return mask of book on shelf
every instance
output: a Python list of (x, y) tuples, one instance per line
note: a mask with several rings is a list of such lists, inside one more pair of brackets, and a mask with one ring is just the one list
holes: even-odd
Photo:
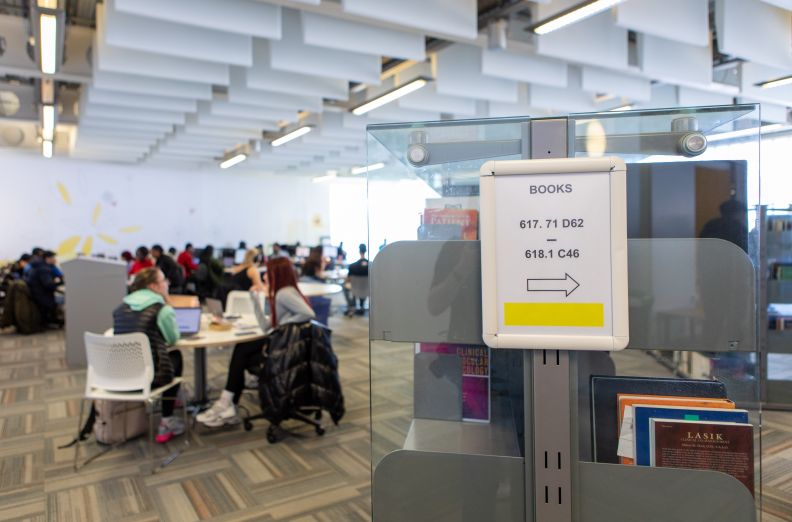
[(753, 425), (746, 423), (739, 423), (653, 418), (649, 425), (650, 466), (708, 470), (719, 471), (731, 475), (744, 484), (753, 496), (754, 492), (754, 472)]
[(776, 280), (792, 280), (792, 263), (780, 262), (776, 262), (771, 264), (770, 268), (771, 270), (771, 279)]
[(693, 408), (697, 407), (723, 409), (734, 409), (734, 402), (728, 399), (718, 398), (684, 397), (645, 395), (618, 394), (617, 398), (619, 437), (617, 453), (622, 464), (634, 464), (633, 407), (637, 405), (668, 406), (675, 406)]
[(619, 436), (618, 401), (618, 394), (646, 395), (684, 397), (698, 397), (723, 399), (727, 397), (726, 387), (723, 383), (713, 380), (680, 379), (672, 378), (655, 378), (620, 376), (595, 376), (590, 378), (591, 416), (593, 455), (596, 463), (620, 463), (617, 452)]
[(473, 240), (478, 239), (478, 210), (473, 209), (451, 208), (425, 208), (423, 216), (423, 222), (422, 227), (424, 231), (424, 235), (437, 235), (434, 230), (443, 230), (452, 235), (454, 239)]
[(792, 220), (788, 217), (784, 217), (772, 216), (767, 218), (767, 231), (785, 231), (792, 230)]
[(490, 422), (490, 356), (489, 347), (482, 345), (469, 345), (438, 343), (418, 343), (416, 352), (421, 353), (435, 353), (459, 356), (461, 360), (462, 376), (462, 420), (474, 422)]
[(650, 420), (655, 418), (674, 420), (710, 421), (734, 423), (748, 423), (748, 411), (739, 409), (695, 408), (667, 406), (636, 405), (633, 409), (633, 428), (635, 464), (643, 466), (650, 466)]

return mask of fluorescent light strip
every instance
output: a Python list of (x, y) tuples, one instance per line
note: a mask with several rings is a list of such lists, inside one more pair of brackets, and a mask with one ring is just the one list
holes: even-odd
[[(744, 129), (733, 131), (725, 132), (709, 136), (707, 136), (707, 140), (709, 143), (726, 140), (755, 136), (757, 135), (757, 130), (754, 126), (753, 128)], [(759, 132), (762, 134), (774, 133), (789, 129), (789, 127), (779, 123), (764, 125), (759, 128)]]
[(792, 84), (792, 75), (787, 76), (771, 80), (764, 82), (757, 83), (756, 86), (766, 89)]
[(546, 21), (542, 22), (533, 29), (534, 34), (543, 35), (580, 21), (600, 13), (625, 0), (593, 0), (595, 1), (585, 2), (579, 5), (552, 17)]
[(295, 139), (308, 133), (312, 131), (312, 127), (308, 126), (303, 126), (278, 138), (271, 141), (270, 143), (272, 147), (277, 147)]
[(55, 109), (53, 105), (44, 105), (42, 108), (42, 139), (50, 141), (54, 140), (55, 117)]
[(620, 106), (610, 109), (611, 112), (615, 112), (626, 111), (633, 109), (634, 106), (631, 104), (626, 104), (621, 106)]
[(248, 155), (241, 153), (236, 155), (222, 161), (219, 165), (221, 169), (226, 169), (236, 165), (246, 160)]
[(328, 173), (328, 174), (324, 176), (314, 177), (312, 180), (313, 183), (320, 183), (333, 180), (337, 177), (335, 173)]
[(353, 175), (363, 174), (364, 173), (378, 170), (384, 168), (385, 164), (380, 162), (369, 165), (351, 168), (349, 172)]
[(42, 144), (42, 153), (44, 157), (48, 159), (52, 158), (53, 154), (53, 142), (50, 140), (44, 140)]
[(352, 113), (359, 116), (396, 100), (425, 86), (429, 81), (423, 78), (418, 78), (383, 94), (353, 109)]
[(40, 43), (41, 71), (45, 74), (54, 74), (56, 71), (57, 39), (57, 20), (56, 16), (47, 14), (40, 14)]

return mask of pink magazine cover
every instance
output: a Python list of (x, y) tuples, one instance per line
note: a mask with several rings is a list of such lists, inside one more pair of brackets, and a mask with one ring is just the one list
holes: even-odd
[(490, 392), (489, 388), (490, 374), (490, 356), (488, 347), (479, 345), (467, 345), (436, 343), (418, 343), (418, 353), (429, 353), (456, 354), (460, 356), (462, 361), (462, 397), (463, 421), (482, 422), (490, 422)]

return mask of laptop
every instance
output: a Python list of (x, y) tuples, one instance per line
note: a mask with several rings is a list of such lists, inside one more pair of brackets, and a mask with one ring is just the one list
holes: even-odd
[(196, 335), (200, 331), (201, 321), (201, 307), (188, 307), (180, 308), (174, 308), (177, 324), (182, 337), (188, 337)]
[(271, 326), (268, 319), (265, 314), (265, 310), (262, 308), (261, 303), (262, 302), (257, 292), (250, 292), (251, 299), (253, 306), (254, 314), (256, 318), (258, 324), (262, 331), (265, 332), (270, 329)]
[(217, 299), (206, 297), (205, 302), (206, 306), (209, 313), (216, 317), (221, 318), (223, 317), (223, 306), (221, 301)]

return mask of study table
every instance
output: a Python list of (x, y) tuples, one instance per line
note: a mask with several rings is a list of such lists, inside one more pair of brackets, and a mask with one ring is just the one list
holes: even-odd
[(339, 293), (342, 291), (341, 285), (329, 283), (313, 282), (301, 282), (298, 282), (299, 290), (307, 297), (324, 296)]
[[(176, 343), (175, 348), (194, 350), (194, 376), (195, 394), (194, 401), (199, 407), (208, 403), (207, 390), (207, 356), (206, 349), (210, 347), (227, 346), (265, 338), (265, 333), (260, 329), (254, 315), (250, 314), (245, 314), (232, 323), (233, 327), (229, 330), (223, 331), (209, 330), (209, 314), (203, 314), (200, 331), (196, 336), (182, 338)], [(241, 329), (241, 325), (253, 327)]]

